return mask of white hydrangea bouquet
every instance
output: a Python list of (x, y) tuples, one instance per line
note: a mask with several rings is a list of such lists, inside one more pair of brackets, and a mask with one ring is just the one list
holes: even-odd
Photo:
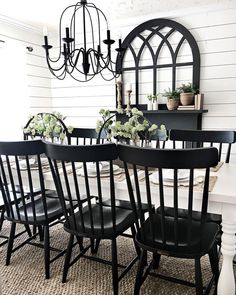
[(66, 136), (66, 132), (71, 133), (72, 133), (74, 127), (70, 126), (66, 126), (63, 121), (67, 118), (59, 112), (53, 112), (51, 113), (40, 113), (36, 115), (30, 117), (28, 123), (24, 129), (24, 133), (30, 136), (31, 138), (40, 137), (52, 141), (50, 142), (58, 141), (62, 144)]
[[(156, 124), (152, 124), (148, 119), (144, 117), (143, 112), (134, 107), (130, 111), (126, 112), (128, 119), (127, 121), (123, 123), (119, 121), (114, 120), (115, 114), (111, 114), (109, 110), (101, 109), (99, 113), (102, 115), (102, 120), (98, 120), (96, 129), (98, 133), (103, 128), (106, 132), (108, 140), (117, 139), (120, 141), (123, 141), (127, 143), (132, 143), (136, 146), (139, 140), (144, 140), (146, 146), (149, 143), (158, 130), (158, 126)], [(161, 125), (159, 130), (162, 130), (166, 132), (165, 126)], [(124, 110), (120, 109), (116, 111), (124, 114)]]

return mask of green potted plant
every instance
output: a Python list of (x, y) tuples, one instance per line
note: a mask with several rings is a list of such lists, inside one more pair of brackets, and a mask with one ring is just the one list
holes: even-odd
[(196, 93), (196, 89), (193, 87), (192, 83), (187, 83), (189, 84), (182, 84), (178, 89), (178, 90), (180, 93), (180, 102), (183, 106), (188, 105), (192, 105), (194, 101), (194, 94)]
[(163, 96), (165, 96), (167, 99), (167, 109), (170, 110), (175, 110), (177, 109), (179, 105), (180, 93), (178, 89), (174, 90), (171, 90), (169, 87), (168, 90), (165, 90)]

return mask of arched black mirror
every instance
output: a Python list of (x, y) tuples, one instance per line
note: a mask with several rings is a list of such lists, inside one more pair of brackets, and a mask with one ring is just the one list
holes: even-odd
[(147, 103), (146, 98), (147, 94), (154, 94), (163, 93), (165, 89), (169, 88), (173, 90), (184, 83), (191, 82), (195, 88), (199, 89), (200, 73), (200, 55), (198, 46), (196, 41), (190, 32), (182, 25), (174, 21), (167, 19), (154, 19), (143, 23), (131, 31), (123, 41), (122, 46), (125, 49), (117, 59), (117, 71), (122, 73), (123, 86), (123, 104), (125, 104), (124, 100), (126, 89), (126, 83), (133, 83), (131, 103), (134, 105), (140, 106)]

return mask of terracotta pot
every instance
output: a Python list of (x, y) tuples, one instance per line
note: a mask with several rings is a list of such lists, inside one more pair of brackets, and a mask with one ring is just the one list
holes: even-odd
[(190, 105), (192, 105), (194, 100), (194, 94), (192, 93), (181, 93), (180, 96), (180, 101), (183, 106)]
[(179, 100), (169, 98), (167, 101), (167, 109), (170, 110), (176, 110), (178, 108), (179, 104)]

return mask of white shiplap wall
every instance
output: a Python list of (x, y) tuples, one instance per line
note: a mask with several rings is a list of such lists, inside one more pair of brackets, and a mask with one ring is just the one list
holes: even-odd
[[(43, 44), (43, 39), (40, 33), (34, 28), (18, 23), (13, 20), (0, 17), (0, 38), (7, 43), (9, 40), (13, 40), (19, 43), (23, 46), (25, 46), (27, 69), (27, 78), (28, 96), (30, 107), (29, 114), (34, 114), (41, 111), (51, 111), (52, 102), (51, 97), (51, 77), (49, 72), (45, 61), (43, 49), (41, 47), (42, 42)], [(33, 51), (29, 52), (26, 48), (28, 46), (33, 47)], [(14, 65), (11, 65), (13, 71), (14, 69)], [(12, 85), (14, 86), (14, 81), (12, 81)], [(17, 51), (15, 53), (17, 56)]]
[[(236, 130), (236, 8), (230, 9), (213, 10), (199, 13), (192, 11), (189, 15), (179, 12), (172, 17), (170, 17), (170, 13), (163, 13), (156, 16), (170, 18), (184, 25), (194, 36), (200, 49), (201, 57), (201, 75), (200, 88), (201, 92), (205, 94), (204, 108), (209, 110), (203, 119), (203, 129), (232, 129)], [(98, 110), (102, 107), (115, 107), (115, 82), (105, 82), (97, 78), (86, 84), (75, 82), (69, 79), (62, 82), (54, 79), (52, 81), (52, 104), (54, 109), (62, 111), (68, 115), (68, 121), (76, 126), (93, 127), (98, 117)], [(143, 16), (141, 21), (137, 18), (117, 23), (113, 30), (121, 32), (124, 38), (131, 30), (144, 21), (154, 18), (155, 14)], [(233, 159), (236, 163), (236, 147), (233, 147)], [(145, 89), (141, 89), (140, 93), (144, 93)]]

